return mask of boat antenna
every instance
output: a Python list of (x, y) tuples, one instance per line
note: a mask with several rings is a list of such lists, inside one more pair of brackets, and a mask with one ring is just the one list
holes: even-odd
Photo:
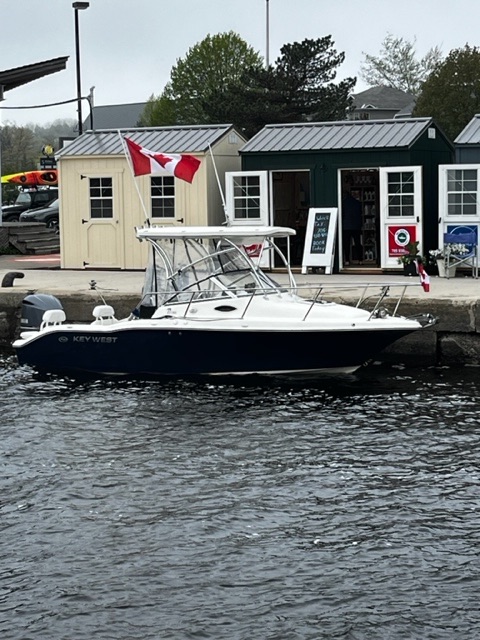
[(226, 203), (222, 188), (219, 177), (215, 161), (212, 149), (210, 142), (209, 141), (208, 145), (216, 177), (217, 182), (221, 197), (225, 218), (225, 223), (227, 226), (231, 226), (231, 222)]
[(138, 184), (136, 180), (130, 155), (126, 146), (125, 141), (121, 133), (120, 129), (118, 129), (118, 133), (122, 146), (132, 177), (142, 208), (147, 226), (151, 226), (151, 225), (144, 202), (140, 192)]

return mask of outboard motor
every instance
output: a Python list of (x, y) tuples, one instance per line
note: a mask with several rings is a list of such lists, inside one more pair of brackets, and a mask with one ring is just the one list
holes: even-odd
[(22, 303), (21, 326), (22, 329), (39, 329), (42, 321), (44, 312), (48, 310), (57, 309), (63, 309), (62, 305), (58, 299), (52, 295), (48, 294), (30, 294), (23, 299)]

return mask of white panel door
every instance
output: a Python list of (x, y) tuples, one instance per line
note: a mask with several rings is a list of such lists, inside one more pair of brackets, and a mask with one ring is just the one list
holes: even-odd
[[(245, 171), (243, 172), (229, 172), (225, 173), (226, 189), (226, 211), (227, 219), (232, 226), (266, 226), (270, 224), (268, 180), (268, 171)], [(273, 256), (268, 252), (264, 252), (262, 247), (251, 245), (248, 252), (253, 259), (260, 257), (260, 266), (269, 267), (273, 265)]]
[(121, 193), (122, 185), (121, 174), (116, 173), (112, 175), (82, 175), (81, 201), (82, 201), (80, 225), (83, 254), (83, 264), (85, 268), (124, 268), (124, 257), (123, 228), (121, 212)]
[(443, 247), (444, 243), (443, 239), (444, 233), (465, 233), (474, 232), (478, 237), (480, 225), (480, 165), (476, 164), (468, 165), (439, 165), (439, 203), (438, 248)]
[(381, 236), (381, 268), (401, 267), (398, 261), (399, 257), (407, 252), (407, 244), (418, 241), (418, 249), (421, 254), (423, 241), (422, 230), (422, 166), (405, 166), (403, 167), (388, 167), (380, 168), (379, 174), (380, 180), (380, 214)]
[(268, 171), (246, 171), (244, 172), (226, 172), (226, 194), (227, 216), (232, 225), (269, 225)]

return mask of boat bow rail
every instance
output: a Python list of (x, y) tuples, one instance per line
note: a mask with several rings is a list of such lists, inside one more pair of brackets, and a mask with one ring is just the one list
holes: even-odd
[[(301, 303), (301, 314), (297, 319), (307, 321), (313, 309), (321, 305), (341, 303), (348, 300), (349, 305), (369, 312), (368, 320), (397, 317), (405, 317), (400, 315), (400, 307), (408, 288), (413, 287), (418, 288), (421, 284), (411, 283), (393, 283), (357, 283), (305, 285), (295, 287), (280, 285), (265, 287), (250, 283), (242, 288), (233, 287), (216, 289), (205, 288), (193, 290), (183, 289), (173, 294), (171, 290), (146, 292), (141, 301), (157, 297), (166, 301), (158, 307), (155, 317), (172, 317), (192, 319), (200, 308), (205, 311), (209, 309), (214, 317), (246, 319), (254, 306), (257, 299), (289, 301), (297, 306)], [(433, 324), (435, 320), (430, 314), (409, 316), (424, 325)], [(207, 279), (195, 283), (195, 287), (203, 285)], [(197, 317), (204, 320), (207, 316), (203, 313)], [(136, 318), (141, 317), (138, 312), (131, 317)]]

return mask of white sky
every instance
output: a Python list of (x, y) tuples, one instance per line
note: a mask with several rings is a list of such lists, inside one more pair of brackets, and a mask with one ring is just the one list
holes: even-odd
[[(94, 85), (95, 105), (103, 105), (146, 101), (152, 93), (159, 94), (168, 80), (171, 68), (195, 44), (207, 35), (233, 30), (264, 56), (266, 51), (266, 0), (91, 0), (89, 9), (79, 12), (81, 53), (82, 94), (86, 96)], [(346, 59), (337, 77), (357, 76), (364, 51), (377, 56), (387, 32), (410, 40), (417, 39), (417, 53), (420, 58), (432, 47), (438, 45), (444, 54), (467, 43), (472, 46), (480, 45), (480, 2), (475, 0), (297, 0), (269, 0), (270, 28), (270, 63), (276, 59), (282, 44), (331, 35), (338, 51), (345, 51)], [(6, 93), (2, 107), (27, 106), (76, 98), (74, 15), (71, 0), (0, 0), (2, 32), (0, 42), (0, 71), (62, 56), (70, 56), (65, 70)], [(59, 107), (23, 110), (0, 109), (0, 121), (19, 124), (51, 122), (58, 118), (76, 118), (76, 103)], [(368, 88), (358, 80), (355, 91)], [(83, 116), (88, 115), (88, 105), (84, 103)]]

